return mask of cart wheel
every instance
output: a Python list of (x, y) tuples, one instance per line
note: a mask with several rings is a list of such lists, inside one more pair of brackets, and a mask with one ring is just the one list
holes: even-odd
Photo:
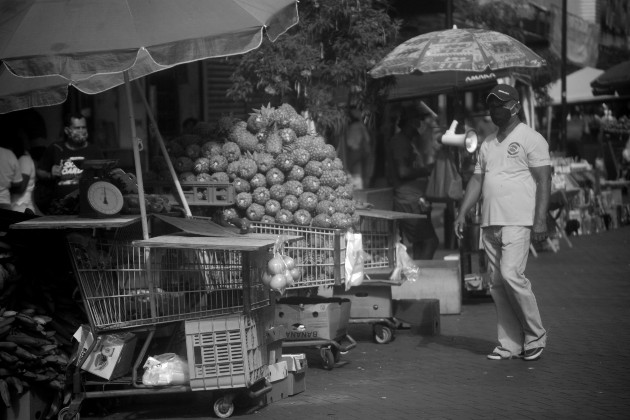
[(393, 338), (393, 331), (389, 326), (381, 324), (375, 324), (373, 327), (373, 338), (376, 343), (381, 344), (385, 344), (390, 342)]
[(222, 418), (229, 418), (234, 412), (235, 407), (233, 403), (228, 401), (225, 397), (219, 397), (214, 404), (214, 412), (217, 417)]
[(335, 357), (332, 352), (330, 348), (323, 348), (319, 351), (323, 361), (323, 365), (324, 369), (328, 370), (332, 370), (335, 364)]
[(70, 407), (65, 407), (59, 411), (57, 415), (57, 419), (60, 420), (80, 420), (80, 415), (81, 414), (77, 413), (72, 417), (67, 417), (68, 412), (70, 409)]

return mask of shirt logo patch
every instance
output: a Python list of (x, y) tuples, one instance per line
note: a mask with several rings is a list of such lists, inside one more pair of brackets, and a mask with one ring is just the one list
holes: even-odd
[(513, 158), (517, 157), (519, 151), (520, 145), (520, 144), (516, 142), (512, 142), (507, 148), (508, 158)]

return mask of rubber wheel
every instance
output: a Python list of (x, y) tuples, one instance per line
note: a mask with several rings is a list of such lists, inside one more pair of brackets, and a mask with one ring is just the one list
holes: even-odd
[(235, 407), (233, 403), (227, 403), (225, 397), (219, 397), (214, 403), (214, 407), (213, 407), (215, 415), (219, 418), (229, 418), (234, 412)]
[(57, 417), (58, 420), (80, 420), (80, 414), (78, 413), (75, 414), (74, 417), (65, 417), (68, 412), (70, 408), (68, 407), (64, 407), (58, 412)]
[(335, 364), (335, 357), (332, 352), (329, 348), (325, 348), (321, 350), (321, 354), (323, 362), (323, 365), (324, 369), (328, 370), (332, 370)]
[(381, 324), (375, 324), (373, 327), (373, 338), (376, 343), (381, 344), (385, 344), (391, 342), (393, 338), (393, 334), (394, 334), (392, 330), (389, 326)]

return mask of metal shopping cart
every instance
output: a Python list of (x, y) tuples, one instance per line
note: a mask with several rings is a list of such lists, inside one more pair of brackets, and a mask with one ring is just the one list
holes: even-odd
[[(269, 391), (264, 332), (273, 322), (270, 293), (258, 279), (265, 268), (276, 238), (254, 235), (243, 237), (219, 237), (164, 236), (141, 240), (135, 229), (114, 229), (88, 235), (72, 233), (67, 238), (71, 258), (92, 333), (98, 338), (79, 356), (71, 371), (72, 395), (69, 404), (59, 412), (58, 419), (78, 419), (82, 402), (86, 399), (145, 394), (173, 393), (195, 391), (213, 391), (215, 415), (228, 418), (234, 411), (233, 399), (237, 394), (246, 393), (253, 399)], [(154, 338), (169, 329), (183, 329), (191, 379), (190, 384), (161, 387), (145, 386), (137, 375)], [(135, 333), (144, 340), (131, 369), (131, 375), (107, 380), (94, 379), (79, 368), (96, 348), (102, 336), (116, 333)], [(174, 337), (178, 334), (172, 331), (165, 333)]]

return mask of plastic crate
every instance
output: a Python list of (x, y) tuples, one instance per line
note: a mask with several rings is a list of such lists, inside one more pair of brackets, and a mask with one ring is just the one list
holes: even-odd
[(346, 247), (345, 230), (337, 229), (268, 223), (252, 222), (251, 227), (254, 232), (264, 234), (300, 236), (304, 239), (285, 244), (285, 253), (295, 259), (296, 265), (302, 272), (302, 277), (287, 289), (293, 289), (341, 284), (345, 278), (345, 253)]
[(185, 182), (180, 182), (184, 196), (188, 204), (194, 206), (229, 206), (235, 204), (235, 191), (232, 183), (223, 183), (199, 181), (187, 181)]
[(185, 327), (187, 354), (190, 376), (190, 386), (192, 390), (205, 390), (228, 389), (249, 387), (270, 374), (266, 358), (264, 341), (265, 323), (263, 311), (255, 311), (248, 315), (232, 315), (223, 317), (185, 322)]
[(250, 252), (234, 250), (216, 250), (181, 248), (153, 248), (133, 246), (131, 242), (105, 238), (92, 238), (76, 234), (68, 237), (70, 255), (83, 299), (91, 322), (97, 330), (107, 330), (193, 319), (243, 312), (270, 305), (270, 293), (259, 280), (266, 267), (270, 255), (267, 251)]
[(365, 216), (361, 215), (359, 225), (359, 231), (362, 235), (362, 241), (364, 253), (364, 268), (368, 269), (373, 268), (392, 267), (395, 262), (395, 248), (397, 233), (397, 225), (396, 221), (387, 219)]

